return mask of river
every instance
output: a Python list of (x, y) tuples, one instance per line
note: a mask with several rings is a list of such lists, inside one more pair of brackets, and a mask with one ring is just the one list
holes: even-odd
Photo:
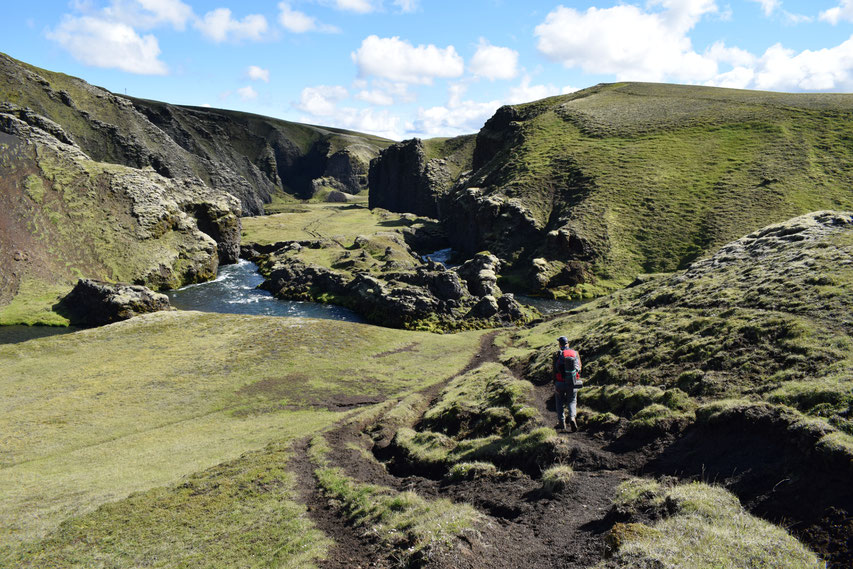
[(167, 293), (173, 306), (177, 309), (224, 313), (291, 317), (301, 317), (331, 319), (355, 322), (364, 322), (362, 318), (350, 310), (335, 305), (307, 302), (282, 300), (274, 297), (271, 293), (257, 288), (265, 279), (257, 271), (257, 265), (241, 258), (238, 263), (221, 267), (215, 280), (187, 286)]

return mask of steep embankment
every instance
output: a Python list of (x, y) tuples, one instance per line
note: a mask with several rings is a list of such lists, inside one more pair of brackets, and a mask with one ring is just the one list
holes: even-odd
[(301, 197), (310, 197), (316, 186), (326, 186), (357, 194), (366, 186), (369, 160), (391, 141), (344, 130), (311, 126), (230, 111), (180, 106), (117, 95), (73, 77), (40, 69), (0, 54), (0, 100), (31, 110), (58, 123), (92, 160), (138, 168), (150, 167), (167, 178), (199, 177), (213, 189), (239, 197), (244, 214), (260, 214), (273, 195), (285, 192)]
[[(853, 95), (784, 94), (670, 85), (629, 83), (598, 86), (572, 94), (500, 109), (477, 135), (473, 152), (463, 144), (448, 147), (434, 157), (423, 150), (432, 143), (405, 142), (388, 149), (371, 167), (371, 203), (388, 208), (410, 208), (429, 201), (443, 221), (454, 247), (467, 254), (487, 249), (509, 262), (505, 277), (519, 289), (573, 295), (596, 294), (629, 283), (637, 274), (674, 271), (701, 255), (762, 226), (813, 210), (853, 208), (853, 150), (848, 142), (853, 134)], [(470, 162), (470, 171), (455, 174), (442, 167), (443, 162)], [(403, 202), (393, 196), (415, 194)], [(403, 187), (399, 181), (418, 181)]]
[(853, 214), (824, 212), (804, 216), (763, 229), (722, 247), (716, 255), (692, 264), (687, 271), (630, 288), (527, 331), (517, 332), (507, 361), (535, 381), (545, 381), (550, 372), (550, 343), (565, 333), (584, 358), (584, 374), (591, 386), (583, 389), (582, 402), (596, 411), (583, 418), (587, 426), (617, 435), (611, 448), (629, 448), (642, 441), (657, 440), (644, 471), (713, 480), (735, 492), (750, 510), (787, 527), (839, 567), (850, 565), (853, 528), (853, 495), (849, 483), (853, 466), (853, 239)]
[(0, 323), (67, 323), (51, 309), (80, 276), (138, 283), (157, 289), (170, 288), (214, 278), (220, 261), (234, 263), (239, 252), (240, 227), (239, 204), (233, 196), (213, 190), (196, 179), (175, 180), (162, 177), (150, 169), (142, 170), (94, 161), (75, 144), (60, 126), (40, 115), (6, 104), (0, 104), (0, 162), (4, 171), (0, 181)]

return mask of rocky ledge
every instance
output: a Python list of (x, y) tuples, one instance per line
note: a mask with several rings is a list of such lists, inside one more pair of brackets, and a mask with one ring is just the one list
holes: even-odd
[(370, 323), (399, 328), (441, 331), (493, 327), (527, 323), (539, 316), (535, 310), (519, 303), (512, 294), (504, 294), (497, 285), (497, 272), (501, 262), (493, 255), (482, 252), (458, 268), (449, 269), (441, 263), (430, 261), (424, 262), (409, 249), (402, 237), (389, 234), (384, 236), (389, 244), (384, 251), (375, 251), (376, 239), (357, 239), (353, 249), (345, 250), (330, 268), (307, 260), (316, 255), (309, 252), (324, 249), (327, 254), (335, 250), (335, 243), (316, 241), (278, 243), (263, 253), (245, 247), (243, 254), (258, 264), (266, 280), (260, 287), (280, 298), (331, 302), (345, 306), (360, 314)]

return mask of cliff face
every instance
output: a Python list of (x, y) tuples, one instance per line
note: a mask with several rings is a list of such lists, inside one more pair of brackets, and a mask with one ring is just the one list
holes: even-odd
[(239, 254), (240, 208), (237, 198), (209, 187), (196, 178), (167, 179), (150, 168), (138, 169), (95, 161), (84, 153), (60, 126), (46, 118), (5, 103), (0, 106), (0, 161), (3, 171), (0, 188), (0, 322), (25, 321), (29, 322), (61, 323), (51, 311), (51, 305), (81, 276), (142, 284), (156, 289), (173, 288), (215, 277), (219, 262), (234, 262)]
[[(371, 203), (402, 211), (411, 203), (390, 200), (386, 197), (414, 191), (422, 204), (430, 194), (454, 248), (468, 255), (487, 249), (505, 260), (505, 275), (518, 290), (569, 296), (601, 294), (629, 283), (637, 274), (673, 271), (734, 238), (763, 226), (818, 209), (853, 207), (853, 149), (844, 141), (853, 135), (853, 96), (768, 93), (670, 85), (630, 83), (598, 86), (565, 96), (499, 109), (476, 136), (467, 171), (453, 172), (451, 180), (433, 184), (424, 178), (422, 162), (393, 160), (391, 153), (383, 153), (371, 167), (385, 176), (371, 179)], [(431, 156), (426, 163), (457, 156), (446, 149)], [(418, 145), (408, 141), (399, 146), (412, 149)]]
[(35, 68), (0, 54), (0, 99), (52, 120), (93, 160), (139, 168), (150, 167), (166, 178), (198, 178), (215, 190), (238, 197), (244, 215), (260, 214), (274, 193), (285, 192), (303, 198), (311, 196), (314, 178), (335, 177), (348, 193), (358, 193), (366, 187), (369, 160), (391, 141), (347, 131), (304, 125), (231, 111), (180, 106), (116, 95), (76, 78)]
[(397, 212), (408, 212), (435, 218), (439, 215), (438, 197), (448, 191), (462, 172), (470, 168), (473, 137), (466, 136), (452, 139), (440, 139), (425, 141), (414, 139), (392, 145), (382, 151), (377, 159), (370, 162), (369, 179), (369, 208), (377, 207)]

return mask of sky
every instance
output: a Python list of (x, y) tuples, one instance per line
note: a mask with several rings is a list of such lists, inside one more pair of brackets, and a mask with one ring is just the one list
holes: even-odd
[(597, 0), (560, 2), (536, 0), (39, 0), (28, 2), (5, 1), (0, 51), (38, 67), (73, 75), (114, 92), (178, 104), (232, 109), (300, 122), (351, 129), (397, 140), (475, 133), (501, 105), (527, 102), (608, 82), (649, 81), (793, 92), (853, 92), (853, 0)]

